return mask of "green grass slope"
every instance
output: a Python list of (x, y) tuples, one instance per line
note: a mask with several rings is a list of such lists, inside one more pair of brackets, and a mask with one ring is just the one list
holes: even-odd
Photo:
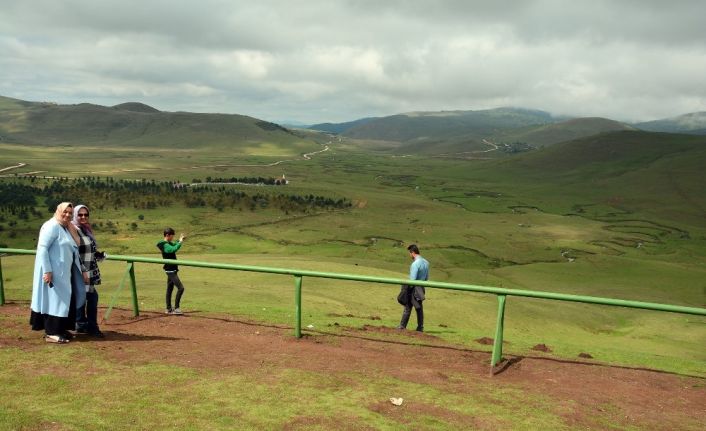
[(706, 162), (706, 137), (636, 131), (625, 131), (596, 135), (560, 144), (527, 153), (489, 165), (487, 169), (499, 171), (515, 182), (526, 182), (544, 193), (544, 200), (559, 201), (571, 196), (613, 207), (613, 213), (637, 213), (658, 216), (663, 220), (701, 226), (706, 215), (706, 180), (702, 173)]
[(595, 117), (583, 118), (572, 119), (556, 123), (510, 131), (496, 135), (494, 139), (499, 141), (508, 142), (518, 141), (530, 144), (536, 147), (544, 146), (577, 139), (602, 133), (630, 130), (635, 130), (635, 128), (623, 123), (608, 119)]
[(182, 112), (162, 112), (143, 104), (127, 103), (111, 107), (88, 104), (68, 105), (25, 102), (2, 97), (0, 101), (0, 134), (2, 141), (47, 146), (67, 145), (78, 146), (107, 146), (173, 148), (217, 147), (231, 151), (251, 153), (261, 147), (268, 151), (281, 149), (280, 154), (287, 154), (311, 151), (319, 148), (308, 135), (293, 132), (278, 125), (242, 115), (222, 114), (202, 114)]
[(546, 124), (554, 121), (547, 112), (513, 108), (499, 108), (489, 110), (465, 111), (417, 112), (378, 118), (350, 128), (345, 131), (343, 135), (350, 138), (405, 142), (423, 139), (446, 139), (466, 135), (481, 137), (489, 136), (501, 130), (532, 125)]

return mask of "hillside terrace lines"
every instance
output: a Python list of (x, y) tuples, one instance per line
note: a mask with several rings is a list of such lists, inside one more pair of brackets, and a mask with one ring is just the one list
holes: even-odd
[[(610, 220), (610, 216), (623, 216), (631, 213), (610, 213), (606, 215), (592, 217), (580, 211), (576, 213), (562, 214), (567, 217), (578, 217), (606, 224), (600, 228), (614, 234), (608, 238), (591, 240), (586, 243), (601, 248), (609, 255), (621, 255), (625, 254), (624, 248), (641, 248), (648, 244), (663, 244), (662, 236), (678, 234), (680, 238), (689, 238), (689, 232), (675, 227), (669, 226), (646, 220), (632, 219)], [(562, 257), (572, 263), (580, 255), (593, 255), (597, 253), (583, 250), (572, 249), (562, 253)], [(539, 207), (524, 205), (507, 206), (515, 214), (524, 214), (529, 210), (545, 214), (547, 213)], [(453, 200), (434, 198), (434, 200), (451, 204), (462, 210), (486, 214), (498, 213), (497, 210), (484, 211), (472, 210), (460, 203)], [(512, 265), (521, 265), (531, 263), (549, 263), (558, 261), (531, 261), (526, 263), (508, 262)], [(488, 192), (483, 192), (482, 197), (497, 198), (502, 195), (494, 196)], [(465, 249), (481, 255), (482, 253), (474, 249)], [(461, 196), (449, 196), (450, 199), (463, 197)], [(456, 245), (447, 248), (460, 249)], [(467, 196), (473, 196), (475, 193), (466, 193)], [(520, 227), (530, 227), (521, 223)], [(482, 256), (488, 259), (493, 259), (489, 256)], [(580, 207), (591, 206), (589, 205), (580, 205)], [(480, 193), (475, 197), (481, 197)]]

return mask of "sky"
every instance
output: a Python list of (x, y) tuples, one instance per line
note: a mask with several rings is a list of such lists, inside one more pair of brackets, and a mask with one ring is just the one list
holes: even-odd
[(691, 112), (706, 111), (706, 1), (654, 0), (407, 0), (178, 0), (159, 1), (145, 0), (0, 0), (0, 95), (31, 101), (49, 101), (62, 104), (91, 103), (107, 106), (138, 101), (161, 110), (242, 114), (274, 122), (307, 124), (337, 122), (416, 111), (475, 110), (508, 107), (539, 109), (556, 115), (593, 116), (636, 122), (672, 117)]

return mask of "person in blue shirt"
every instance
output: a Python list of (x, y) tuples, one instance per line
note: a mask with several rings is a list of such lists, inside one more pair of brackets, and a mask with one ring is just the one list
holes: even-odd
[[(411, 313), (411, 309), (415, 308), (417, 319), (417, 326), (416, 331), (423, 332), (424, 326), (423, 303), (425, 296), (425, 288), (422, 286), (407, 285), (406, 288), (407, 293), (404, 302), (404, 309), (398, 329), (406, 329)], [(429, 272), (429, 262), (421, 256), (417, 244), (411, 244), (407, 249), (412, 260), (409, 277), (410, 280), (428, 280)]]

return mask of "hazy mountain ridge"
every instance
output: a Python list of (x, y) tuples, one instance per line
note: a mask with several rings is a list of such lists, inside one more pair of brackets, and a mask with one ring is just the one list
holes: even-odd
[(659, 120), (638, 123), (634, 126), (643, 130), (659, 132), (702, 134), (706, 134), (706, 111), (696, 112)]
[(129, 102), (116, 105), (112, 107), (115, 109), (130, 111), (135, 112), (139, 112), (156, 113), (161, 111), (148, 105), (142, 103), (136, 102)]
[(576, 118), (546, 125), (511, 130), (492, 137), (498, 141), (507, 142), (512, 142), (514, 141), (526, 143), (537, 147), (556, 144), (598, 134), (610, 132), (630, 130), (637, 130), (636, 128), (624, 123), (604, 118), (596, 117), (588, 117), (584, 118)]
[(498, 108), (489, 110), (467, 111), (413, 112), (378, 118), (348, 129), (344, 132), (342, 136), (358, 139), (386, 140), (404, 142), (429, 138), (434, 139), (441, 139), (462, 136), (468, 136), (480, 138), (494, 134), (501, 130), (532, 125), (543, 125), (554, 121), (548, 112), (515, 108)]
[(173, 147), (178, 148), (191, 148), (199, 146), (216, 146), (231, 147), (246, 143), (250, 144), (268, 142), (291, 146), (302, 140), (302, 136), (276, 124), (243, 115), (231, 114), (210, 114), (179, 112), (163, 112), (142, 103), (130, 102), (108, 107), (86, 103), (67, 105), (39, 102), (26, 102), (8, 98), (0, 97), (0, 135), (4, 141), (38, 145), (105, 145)]
[(445, 141), (444, 151), (465, 151), (469, 149), (468, 144), (477, 149), (480, 141), (485, 138), (508, 142), (518, 141), (535, 146), (553, 145), (557, 143), (602, 133), (624, 130), (643, 130), (675, 133), (706, 134), (706, 113), (693, 113), (658, 121), (631, 124), (601, 117), (586, 117), (580, 118), (558, 117), (543, 111), (519, 108), (499, 108), (479, 111), (453, 111), (415, 112), (375, 118), (356, 124), (355, 121), (343, 123), (326, 123), (325, 128), (318, 129), (318, 125), (310, 126), (311, 129), (323, 130), (351, 138), (384, 141), (393, 141), (403, 143), (405, 148), (425, 150), (425, 146), (420, 143), (428, 141), (427, 150), (433, 150), (441, 140)]
[(308, 129), (338, 134), (343, 134), (348, 130), (352, 128), (366, 123), (377, 119), (377, 117), (368, 117), (348, 122), (340, 123), (323, 123), (307, 126)]
[[(277, 146), (291, 150), (305, 141), (312, 145), (305, 129), (290, 130), (277, 124), (242, 115), (177, 112), (164, 112), (139, 102), (128, 102), (109, 107), (86, 103), (71, 105), (60, 105), (49, 102), (29, 102), (0, 96), (0, 141), (40, 145), (107, 145), (194, 148), (201, 146), (214, 146), (232, 148), (242, 145), (256, 146), (260, 143), (273, 143)], [(693, 113), (659, 121), (631, 124), (600, 117), (574, 118), (556, 117), (545, 111), (517, 108), (498, 108), (478, 111), (454, 111), (412, 112), (384, 117), (369, 117), (343, 123), (324, 123), (308, 127), (313, 131), (322, 131), (369, 142), (369, 147), (411, 154), (475, 157), (488, 157), (493, 144), (502, 145), (520, 144), (529, 149), (542, 147), (611, 132), (636, 130), (641, 127), (693, 134), (706, 134), (706, 112)]]

